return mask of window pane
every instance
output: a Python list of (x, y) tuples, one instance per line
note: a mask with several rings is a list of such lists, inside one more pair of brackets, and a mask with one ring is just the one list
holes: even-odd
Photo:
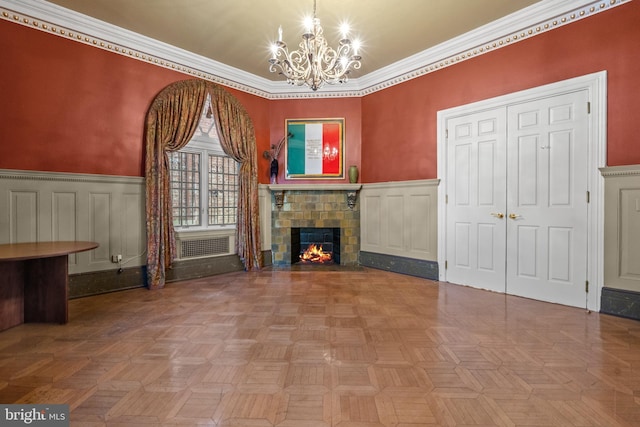
[(180, 227), (189, 226), (197, 226), (201, 224), (200, 211), (200, 155), (196, 153), (178, 152), (168, 152), (169, 159), (170, 187), (172, 200), (173, 212), (173, 220), (174, 226)]
[(205, 138), (214, 141), (219, 144), (219, 139), (217, 131), (215, 125), (211, 103), (211, 99), (209, 95), (208, 95), (199, 121), (198, 126), (194, 134), (194, 138)]
[(209, 192), (208, 221), (209, 225), (229, 225), (236, 224), (237, 218), (237, 209), (238, 187), (237, 181), (238, 167), (237, 162), (231, 158), (226, 156), (209, 155)]

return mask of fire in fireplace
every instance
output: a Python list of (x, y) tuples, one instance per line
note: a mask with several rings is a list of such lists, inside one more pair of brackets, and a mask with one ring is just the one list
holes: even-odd
[(333, 262), (333, 257), (331, 252), (325, 252), (322, 245), (310, 244), (306, 250), (300, 255), (301, 262), (306, 263), (320, 263), (325, 264)]
[(299, 263), (310, 264), (340, 264), (340, 228), (327, 228), (308, 227), (304, 228), (291, 228), (291, 264)]

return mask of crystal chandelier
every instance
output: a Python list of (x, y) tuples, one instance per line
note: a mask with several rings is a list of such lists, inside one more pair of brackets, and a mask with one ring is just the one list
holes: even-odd
[(348, 38), (349, 27), (344, 24), (341, 28), (342, 37), (336, 50), (330, 47), (324, 37), (322, 28), (319, 20), (316, 16), (316, 0), (314, 0), (313, 18), (305, 20), (305, 31), (299, 46), (299, 50), (289, 51), (286, 44), (282, 39), (282, 26), (278, 30), (278, 41), (272, 44), (271, 49), (272, 53), (269, 70), (273, 72), (278, 72), (286, 77), (289, 84), (300, 86), (305, 84), (315, 91), (325, 83), (334, 84), (348, 82), (348, 75), (352, 69), (356, 70), (360, 68), (361, 57), (358, 53), (359, 44), (357, 40), (353, 42)]

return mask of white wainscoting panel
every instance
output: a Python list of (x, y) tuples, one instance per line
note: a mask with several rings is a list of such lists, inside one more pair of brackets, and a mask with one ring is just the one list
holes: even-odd
[(605, 180), (604, 263), (604, 287), (640, 292), (640, 165), (600, 168)]
[(52, 194), (52, 216), (51, 214), (52, 224), (53, 240), (76, 240), (77, 235), (75, 226), (77, 222), (77, 194), (74, 192), (54, 192)]
[(429, 195), (425, 194), (415, 194), (410, 197), (412, 203), (408, 208), (408, 216), (410, 223), (408, 228), (411, 232), (409, 236), (410, 248), (412, 252), (428, 253), (432, 251), (434, 247), (437, 247), (436, 230), (424, 225), (424, 213), (428, 212), (432, 209), (436, 209), (435, 213), (437, 216), (437, 202), (434, 206), (436, 199), (436, 194)]
[(405, 205), (405, 198), (404, 194), (399, 193), (397, 194), (388, 194), (385, 201), (388, 207), (390, 208), (387, 216), (382, 223), (383, 225), (382, 229), (387, 237), (388, 247), (395, 251), (402, 251), (405, 246), (405, 242), (407, 237), (405, 234), (411, 231), (405, 226), (405, 217), (407, 212)]
[(0, 243), (13, 243), (60, 240), (82, 240), (99, 242), (99, 247), (91, 251), (69, 255), (69, 270), (70, 274), (113, 269), (119, 266), (111, 262), (112, 255), (122, 254), (122, 267), (140, 266), (146, 263), (145, 247), (146, 235), (144, 207), (144, 179), (139, 177), (127, 177), (0, 169)]
[(637, 281), (640, 286), (640, 185), (630, 189), (622, 189), (620, 192), (620, 202), (619, 206), (620, 216), (620, 277), (626, 279)]
[(35, 191), (27, 191), (15, 190), (9, 192), (9, 203), (8, 205), (10, 218), (9, 222), (12, 241), (18, 243), (34, 241), (38, 233), (37, 212), (38, 214), (38, 193)]
[(260, 223), (261, 245), (263, 251), (271, 251), (271, 211), (272, 207), (271, 205), (272, 195), (267, 184), (259, 184), (259, 207)]
[(113, 232), (111, 225), (111, 216), (116, 213), (112, 211), (112, 206), (109, 193), (101, 193), (89, 192), (90, 210), (90, 219), (89, 240), (93, 241), (100, 242), (100, 246), (91, 252), (91, 263), (97, 263), (109, 261), (112, 250), (110, 236)]
[[(124, 221), (120, 223), (122, 227), (121, 233), (122, 237), (122, 242), (121, 247), (124, 259), (133, 259), (146, 251), (146, 229), (144, 221)], [(141, 216), (145, 218), (144, 186), (140, 189), (143, 193), (123, 193), (122, 197), (123, 209), (124, 218), (137, 218)], [(142, 258), (140, 264), (146, 264), (146, 254)], [(144, 239), (139, 238), (142, 236), (145, 237)]]
[(364, 245), (367, 249), (365, 250), (375, 252), (382, 251), (382, 210), (383, 196), (378, 192), (371, 191), (371, 195), (367, 190), (366, 184), (360, 195), (361, 205), (361, 251)]
[[(69, 192), (53, 191), (51, 200), (52, 204), (51, 220), (52, 240), (68, 241), (77, 240), (77, 232), (76, 228), (77, 220), (77, 194), (74, 192)], [(69, 265), (77, 265), (77, 254), (70, 254), (68, 257), (69, 261)]]
[(437, 187), (440, 180), (417, 180), (410, 181), (364, 184), (359, 194), (361, 211), (361, 251), (432, 261), (437, 261)]

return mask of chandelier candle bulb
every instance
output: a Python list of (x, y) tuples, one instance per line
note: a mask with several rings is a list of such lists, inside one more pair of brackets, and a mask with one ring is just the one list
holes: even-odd
[(281, 26), (279, 26), (278, 31), (278, 41), (281, 42), (283, 37), (283, 31)]
[(319, 21), (314, 18), (308, 17), (306, 17), (303, 24), (307, 34), (313, 33), (312, 32), (314, 28), (314, 24), (317, 23), (319, 26)]
[(342, 24), (340, 28), (342, 35), (342, 39), (346, 41), (348, 40), (349, 27), (348, 24), (344, 23), (346, 24)]

